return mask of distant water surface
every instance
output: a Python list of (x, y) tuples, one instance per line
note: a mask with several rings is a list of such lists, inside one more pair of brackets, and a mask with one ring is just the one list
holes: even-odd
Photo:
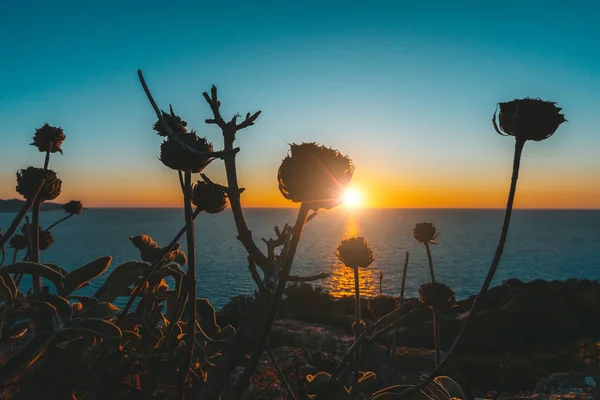
[[(361, 289), (368, 297), (379, 293), (379, 271), (383, 272), (383, 293), (398, 296), (405, 252), (411, 252), (406, 291), (408, 296), (414, 296), (420, 284), (429, 280), (426, 254), (422, 245), (412, 238), (412, 226), (421, 221), (434, 222), (440, 232), (437, 246), (432, 246), (436, 278), (452, 287), (460, 299), (476, 293), (484, 279), (495, 250), (503, 217), (503, 210), (470, 210), (388, 209), (350, 210), (321, 211), (318, 216), (307, 224), (293, 269), (294, 275), (310, 275), (326, 272), (333, 276), (318, 283), (337, 296), (351, 293), (353, 289), (353, 273), (338, 262), (333, 252), (341, 239), (354, 235), (366, 236), (377, 258), (370, 268), (361, 272)], [(510, 231), (503, 258), (494, 285), (512, 276), (527, 281), (539, 278), (551, 280), (573, 277), (596, 279), (600, 278), (600, 211), (516, 210), (513, 214)], [(166, 245), (183, 225), (183, 212), (176, 209), (89, 209), (53, 229), (55, 241), (50, 250), (42, 252), (42, 261), (54, 263), (70, 270), (101, 256), (109, 255), (113, 257), (111, 269), (126, 261), (139, 259), (139, 253), (128, 240), (130, 236), (148, 234), (161, 245)], [(248, 271), (245, 250), (237, 240), (231, 210), (215, 215), (201, 214), (196, 221), (198, 295), (209, 298), (218, 309), (234, 295), (254, 293), (255, 286)], [(246, 214), (247, 222), (259, 246), (264, 247), (260, 238), (273, 236), (273, 227), (293, 223), (297, 211), (292, 209), (247, 209)], [(43, 228), (65, 215), (61, 211), (42, 212), (41, 220)], [(88, 295), (97, 289), (108, 273), (80, 291)], [(6, 229), (14, 216), (10, 213), (0, 213), (0, 227)], [(12, 249), (7, 249), (7, 261), (12, 260)]]

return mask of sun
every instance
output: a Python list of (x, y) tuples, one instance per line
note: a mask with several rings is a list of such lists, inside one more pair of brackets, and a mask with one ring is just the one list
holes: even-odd
[(345, 192), (343, 196), (343, 205), (349, 208), (357, 208), (361, 206), (362, 204), (362, 196), (361, 192), (354, 188), (348, 188)]

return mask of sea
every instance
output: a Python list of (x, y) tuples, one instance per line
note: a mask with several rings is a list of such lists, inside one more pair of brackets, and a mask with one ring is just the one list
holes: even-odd
[[(450, 286), (460, 299), (476, 294), (484, 280), (498, 242), (504, 210), (446, 209), (335, 209), (321, 212), (306, 225), (292, 271), (293, 275), (304, 276), (327, 273), (331, 276), (315, 282), (337, 297), (353, 293), (353, 272), (336, 260), (335, 249), (342, 239), (356, 235), (364, 236), (370, 244), (376, 257), (371, 267), (360, 271), (361, 293), (368, 297), (382, 294), (399, 296), (405, 255), (410, 253), (406, 284), (406, 296), (416, 296), (419, 285), (430, 280), (425, 247), (412, 237), (412, 227), (419, 222), (434, 222), (439, 232), (436, 245), (431, 247), (436, 279)], [(526, 282), (537, 279), (560, 280), (571, 278), (600, 279), (600, 210), (514, 210), (502, 261), (492, 285), (497, 285), (512, 276)], [(149, 235), (162, 246), (166, 245), (184, 225), (183, 211), (179, 209), (112, 209), (90, 208), (55, 227), (52, 231), (55, 241), (51, 248), (41, 253), (42, 262), (52, 262), (70, 271), (100, 256), (112, 256), (112, 263), (108, 271), (78, 293), (91, 296), (115, 267), (127, 261), (140, 259), (139, 251), (129, 242), (129, 237), (144, 234)], [(231, 209), (215, 215), (201, 213), (195, 223), (198, 287), (198, 296), (208, 298), (218, 310), (234, 295), (253, 294), (256, 288), (248, 269), (245, 250), (238, 240)], [(297, 211), (293, 209), (254, 209), (245, 209), (247, 222), (259, 247), (266, 249), (261, 239), (274, 237), (274, 227), (294, 223)], [(41, 213), (41, 226), (46, 227), (65, 215), (61, 210)], [(13, 213), (0, 213), (0, 227), (6, 230), (14, 217)], [(7, 247), (6, 264), (12, 262), (13, 250)], [(28, 281), (23, 280), (22, 289), (27, 290)], [(180, 242), (185, 251), (185, 235)], [(383, 275), (380, 287), (380, 271)]]

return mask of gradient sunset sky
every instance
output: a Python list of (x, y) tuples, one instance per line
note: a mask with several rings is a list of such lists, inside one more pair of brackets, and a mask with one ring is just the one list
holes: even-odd
[[(219, 87), (223, 115), (263, 110), (256, 125), (238, 134), (240, 182), (247, 189), (242, 198), (247, 206), (296, 206), (279, 195), (275, 174), (291, 142), (318, 141), (352, 157), (357, 168), (352, 185), (363, 194), (367, 207), (504, 207), (510, 176), (514, 140), (496, 134), (490, 121), (497, 102), (528, 96), (559, 102), (568, 120), (550, 140), (526, 144), (515, 206), (525, 208), (600, 208), (600, 136), (597, 129), (600, 106), (600, 6), (595, 2), (512, 1), (494, 2), (470, 1), (341, 1), (212, 1), (41, 1), (1, 0), (0, 7), (0, 199), (19, 197), (15, 190), (16, 169), (43, 164), (43, 155), (29, 145), (35, 129), (47, 122), (65, 129), (64, 155), (53, 156), (50, 165), (64, 182), (62, 200), (80, 199), (88, 206), (179, 206), (182, 202), (177, 175), (158, 160), (160, 139), (152, 130), (155, 118), (135, 74), (140, 67), (159, 105), (165, 110), (171, 102), (178, 114), (218, 149), (223, 146), (219, 130), (202, 122), (211, 115), (201, 93), (214, 84)], [(205, 172), (215, 180), (225, 183), (222, 161), (215, 161)]]

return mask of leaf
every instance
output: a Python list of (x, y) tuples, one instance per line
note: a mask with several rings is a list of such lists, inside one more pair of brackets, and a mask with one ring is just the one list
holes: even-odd
[(427, 387), (431, 390), (434, 385), (435, 385), (442, 389), (444, 394), (447, 395), (447, 398), (457, 398), (462, 399), (466, 398), (466, 397), (460, 385), (454, 380), (447, 376), (439, 376), (435, 378), (434, 382)]
[(70, 303), (64, 298), (60, 296), (48, 293), (35, 293), (26, 297), (27, 302), (32, 304), (36, 304), (42, 303), (49, 304), (54, 308), (59, 319), (59, 323), (64, 323), (68, 321), (72, 318), (72, 308)]
[(15, 374), (17, 374), (30, 367), (42, 356), (54, 335), (53, 333), (38, 333), (22, 348), (11, 357), (4, 364), (0, 365), (0, 375), (3, 380)]
[(62, 275), (58, 272), (44, 265), (32, 262), (20, 262), (17, 263), (0, 267), (0, 276), (4, 277), (8, 274), (24, 274), (40, 276), (51, 281), (60, 292), (63, 286), (62, 281)]
[(86, 308), (81, 312), (80, 317), (84, 318), (91, 318), (104, 319), (112, 316), (120, 311), (120, 309), (111, 303), (107, 302), (102, 302), (97, 304), (96, 304)]
[(104, 257), (101, 257), (70, 272), (64, 279), (64, 288), (61, 294), (66, 297), (74, 291), (83, 286), (92, 280), (104, 273), (109, 266), (112, 260), (108, 255)]
[(369, 385), (374, 382), (377, 378), (375, 373), (371, 371), (367, 371), (365, 372), (361, 372), (358, 381), (357, 385), (358, 393), (364, 392)]
[(79, 331), (90, 332), (96, 336), (108, 339), (122, 338), (122, 333), (119, 327), (112, 323), (101, 319), (96, 319), (88, 318), (90, 319), (85, 319), (74, 326), (73, 327), (74, 330)]
[(143, 261), (152, 262), (156, 261), (163, 254), (163, 250), (159, 246), (150, 236), (146, 235), (141, 235), (139, 236), (131, 237), (129, 238), (133, 245), (139, 250), (141, 254), (141, 258)]
[(44, 263), (42, 264), (58, 272), (64, 277), (68, 275), (68, 271), (67, 271), (63, 268), (58, 266), (58, 265), (51, 263)]
[(180, 265), (185, 265), (187, 262), (187, 258), (184, 252), (180, 250), (175, 250), (168, 253), (163, 260), (163, 263), (168, 264), (166, 263), (174, 262)]
[(181, 367), (182, 359), (177, 357), (161, 358), (158, 354), (153, 354), (148, 358), (147, 365), (148, 371), (158, 379), (166, 379), (178, 372), (180, 365)]

